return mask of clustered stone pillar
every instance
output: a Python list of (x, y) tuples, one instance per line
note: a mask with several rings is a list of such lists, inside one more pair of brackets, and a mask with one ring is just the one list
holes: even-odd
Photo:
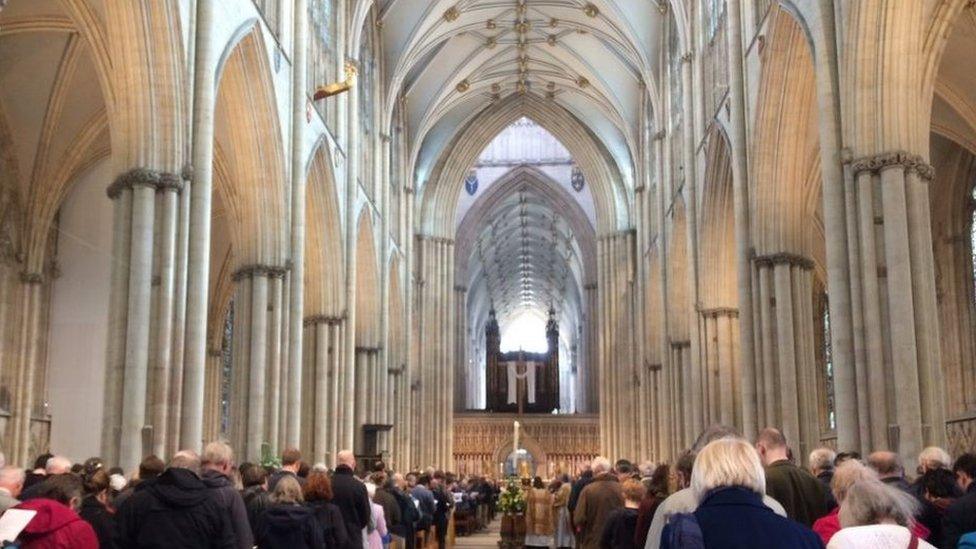
[(38, 358), (40, 351), (40, 318), (42, 314), (43, 286), (44, 276), (38, 272), (23, 272), (21, 276), (21, 322), (18, 335), (18, 358), (15, 379), (15, 392), (13, 400), (13, 446), (10, 458), (13, 463), (28, 463), (31, 458), (31, 421), (34, 405), (34, 388)]
[(314, 462), (333, 463), (339, 448), (339, 428), (341, 424), (341, 412), (349, 408), (342, 400), (340, 388), (344, 338), (344, 318), (333, 316), (318, 315), (304, 319), (305, 333), (303, 338), (305, 346), (306, 367), (303, 372), (303, 390), (307, 398), (303, 399), (304, 416), (310, 419), (303, 427), (301, 437), (302, 446), (311, 450), (310, 460)]
[(897, 451), (906, 460), (912, 459), (926, 445), (943, 445), (945, 441), (943, 386), (929, 209), (928, 182), (933, 178), (934, 171), (921, 157), (904, 152), (892, 152), (852, 160), (845, 171), (847, 182), (848, 242), (851, 258), (851, 289), (855, 355), (864, 358), (856, 364), (855, 386), (835, 384), (838, 396), (858, 403), (857, 423), (844, 425), (848, 430), (860, 424), (866, 428), (861, 445), (863, 450), (887, 448)]
[(234, 422), (230, 432), (236, 448), (240, 448), (243, 458), (256, 462), (262, 458), (262, 445), (274, 448), (281, 442), (276, 438), (281, 431), (282, 416), (272, 412), (273, 399), (269, 388), (280, 387), (283, 369), (280, 348), (284, 333), (281, 323), (273, 320), (281, 316), (281, 284), (287, 272), (283, 267), (251, 265), (239, 269), (233, 276), (236, 284), (233, 366), (231, 374), (232, 392), (231, 417)]
[(634, 456), (637, 437), (636, 422), (631, 415), (636, 408), (637, 390), (634, 382), (637, 375), (634, 348), (633, 298), (634, 256), (635, 250), (634, 231), (622, 231), (601, 237), (598, 241), (598, 293), (601, 331), (598, 366), (601, 433), (601, 450), (609, 456)]
[(739, 330), (738, 311), (733, 308), (714, 308), (700, 310), (700, 346), (702, 350), (704, 407), (704, 424), (718, 423), (737, 427), (741, 425), (740, 393), (741, 389), (741, 372), (739, 360), (738, 334)]
[(417, 341), (421, 343), (419, 351), (419, 393), (416, 407), (417, 429), (415, 438), (422, 442), (417, 449), (418, 466), (450, 467), (453, 463), (452, 451), (453, 429), (454, 344), (456, 319), (454, 283), (454, 241), (446, 238), (418, 236), (420, 278), (417, 290), (419, 306), (418, 310)]
[(178, 433), (170, 431), (172, 393), (181, 390), (180, 379), (172, 373), (172, 358), (182, 338), (176, 336), (183, 328), (174, 321), (174, 303), (182, 299), (175, 289), (176, 270), (181, 261), (176, 244), (182, 240), (179, 228), (180, 193), (184, 192), (184, 175), (139, 168), (123, 173), (107, 190), (114, 203), (113, 240), (114, 254), (106, 376), (105, 410), (102, 443), (104, 458), (126, 467), (135, 466), (144, 455), (153, 452), (163, 453)]
[(755, 347), (758, 351), (755, 361), (757, 405), (761, 426), (779, 427), (799, 456), (806, 456), (810, 450), (820, 445), (820, 430), (817, 397), (814, 388), (817, 384), (814, 338), (813, 285), (812, 260), (788, 252), (755, 257), (753, 275), (756, 325), (754, 329)]

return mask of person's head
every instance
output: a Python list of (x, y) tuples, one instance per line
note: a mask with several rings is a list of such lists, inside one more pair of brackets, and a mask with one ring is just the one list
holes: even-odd
[(690, 450), (683, 453), (678, 459), (675, 465), (675, 477), (677, 486), (682, 489), (690, 486), (696, 455), (696, 453)]
[(976, 454), (972, 453), (966, 453), (959, 456), (953, 465), (953, 473), (955, 474), (959, 487), (964, 491), (968, 491), (971, 485), (976, 478)]
[(834, 464), (835, 468), (838, 467), (845, 462), (849, 460), (855, 460), (860, 461), (861, 457), (860, 453), (855, 451), (845, 451), (837, 453), (837, 454), (834, 460)]
[(741, 434), (733, 427), (720, 424), (712, 424), (705, 428), (699, 435), (692, 446), (689, 450), (696, 454), (707, 445), (713, 441), (725, 438), (736, 437), (741, 437)]
[(342, 450), (337, 453), (336, 461), (337, 467), (341, 466), (345, 466), (354, 471), (356, 468), (356, 461), (355, 454), (350, 450)]
[(811, 451), (809, 455), (809, 466), (812, 473), (817, 475), (834, 469), (834, 460), (836, 456), (835, 452), (829, 448), (821, 447)]
[(942, 448), (934, 446), (930, 446), (922, 450), (918, 457), (918, 473), (923, 474), (931, 470), (940, 469), (944, 469), (948, 470), (952, 464), (951, 458), (947, 451)]
[(639, 480), (632, 478), (625, 480), (622, 484), (622, 489), (625, 501), (630, 507), (638, 507), (646, 493), (646, 489), (643, 483)]
[(266, 483), (268, 476), (267, 471), (259, 465), (255, 464), (248, 464), (241, 473), (241, 480), (244, 488), (249, 488), (253, 486), (261, 486), (266, 488)]
[(958, 485), (957, 486), (955, 475), (948, 469), (942, 467), (929, 469), (918, 479), (920, 484), (925, 498), (930, 501), (945, 498), (956, 498), (962, 495)]
[(201, 456), (201, 464), (202, 468), (216, 471), (222, 474), (229, 476), (234, 468), (234, 458), (233, 451), (229, 444), (223, 441), (213, 441), (206, 445)]
[(440, 487), (445, 485), (445, 472), (438, 470), (433, 472), (431, 476), (431, 484), (436, 487)]
[(408, 487), (408, 482), (403, 475), (399, 473), (395, 473), (392, 478), (393, 483), (398, 489), (402, 490), (406, 490)]
[(431, 483), (431, 477), (428, 473), (423, 473), (417, 477), (416, 484), (422, 486), (429, 487)]
[(788, 446), (785, 436), (778, 430), (774, 428), (765, 428), (759, 434), (755, 446), (763, 464), (767, 466), (777, 461), (788, 460), (789, 457)]
[(84, 495), (89, 496), (93, 496), (103, 503), (107, 503), (109, 490), (111, 486), (110, 476), (105, 469), (99, 469), (90, 474), (87, 474), (82, 478)]
[(765, 473), (757, 451), (746, 441), (740, 438), (723, 438), (709, 443), (696, 456), (691, 477), (691, 488), (698, 502), (706, 494), (715, 489), (725, 487), (740, 487), (745, 488), (759, 495), (765, 495)]
[(839, 514), (839, 520), (842, 528), (879, 524), (896, 524), (907, 527), (911, 522), (917, 509), (917, 502), (912, 496), (894, 487), (889, 486), (877, 480), (862, 480), (851, 485), (844, 500), (840, 505)]
[(369, 482), (374, 485), (378, 487), (382, 487), (386, 482), (388, 477), (385, 472), (379, 471), (381, 472), (374, 472), (369, 475)]
[(72, 464), (71, 460), (63, 456), (57, 455), (50, 457), (45, 465), (45, 473), (48, 475), (62, 475), (71, 472)]
[(904, 475), (904, 471), (900, 457), (896, 453), (888, 451), (879, 451), (869, 454), (867, 459), (868, 465), (876, 471), (881, 479), (892, 478), (902, 478)]
[(386, 464), (381, 460), (376, 462), (375, 462), (372, 467), (372, 472), (376, 473), (377, 472), (385, 472), (386, 470)]
[(323, 501), (327, 502), (332, 501), (334, 496), (331, 481), (327, 472), (314, 471), (309, 474), (303, 490), (306, 501)]
[(32, 472), (40, 474), (46, 474), (45, 470), (47, 463), (50, 458), (54, 457), (54, 455), (48, 452), (38, 455), (33, 464)]
[(282, 469), (297, 474), (301, 468), (302, 456), (301, 452), (295, 448), (289, 448), (284, 450), (281, 457)]
[(300, 504), (304, 502), (304, 498), (302, 493), (302, 489), (298, 481), (291, 476), (285, 475), (278, 480), (272, 493), (272, 501), (277, 504)]
[(150, 480), (159, 476), (165, 469), (165, 464), (160, 458), (155, 455), (149, 455), (141, 461), (138, 467), (138, 477), (140, 481)]
[[(104, 462), (100, 457), (91, 457), (84, 462), (82, 469), (80, 474), (87, 475), (91, 475), (96, 471), (105, 467)], [(106, 471), (110, 476), (110, 472)]]
[(170, 459), (169, 468), (186, 469), (198, 475), (200, 474), (201, 462), (197, 453), (192, 450), (180, 450)]
[(405, 480), (408, 487), (411, 488), (415, 487), (418, 483), (418, 474), (410, 472), (406, 475)]
[(12, 497), (17, 498), (20, 494), (23, 488), (26, 473), (23, 469), (10, 466), (5, 466), (0, 471), (0, 487), (8, 491)]
[(36, 497), (50, 499), (54, 500), (75, 510), (79, 508), (83, 490), (82, 481), (78, 476), (71, 474), (59, 474), (55, 475), (50, 475), (44, 482), (40, 484), (36, 493)]
[(626, 459), (618, 459), (614, 465), (614, 472), (621, 480), (633, 476), (636, 470), (632, 462)]
[[(651, 495), (662, 498), (667, 496), (669, 491), (669, 482), (670, 468), (668, 464), (661, 464), (656, 467), (651, 475), (647, 488)], [(688, 479), (690, 479), (690, 470)]]
[(611, 463), (606, 457), (598, 456), (592, 460), (591, 467), (594, 476), (602, 475), (610, 472), (611, 468)]
[(844, 500), (850, 487), (856, 482), (868, 480), (878, 480), (878, 476), (875, 470), (866, 466), (858, 460), (849, 460), (837, 467), (831, 480), (831, 491), (836, 501), (840, 504)]
[(537, 476), (533, 478), (533, 488), (536, 489), (544, 489), (545, 485), (541, 477)]

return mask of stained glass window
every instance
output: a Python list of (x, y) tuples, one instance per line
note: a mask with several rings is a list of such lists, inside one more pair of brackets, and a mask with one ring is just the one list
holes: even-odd
[(231, 301), (225, 321), (222, 339), (220, 400), (220, 429), (221, 433), (228, 433), (229, 428), (231, 395), (232, 363), (233, 359), (231, 350), (233, 337), (234, 315), (234, 302)]
[(832, 355), (829, 306), (825, 295), (823, 302), (822, 324), (823, 334), (823, 349), (824, 363), (823, 365), (826, 384), (826, 425), (828, 429), (833, 430), (836, 428), (836, 412), (834, 394), (834, 375)]

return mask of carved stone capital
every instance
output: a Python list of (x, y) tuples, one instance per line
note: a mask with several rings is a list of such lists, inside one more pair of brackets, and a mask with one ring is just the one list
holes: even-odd
[(853, 159), (850, 163), (852, 174), (856, 178), (863, 172), (878, 174), (888, 169), (899, 168), (909, 173), (915, 172), (922, 180), (931, 181), (934, 177), (934, 168), (930, 165), (919, 155), (909, 153), (905, 151), (890, 151), (874, 155)]
[(307, 327), (319, 324), (336, 325), (342, 322), (342, 318), (338, 316), (318, 315), (307, 316), (303, 321), (303, 326)]
[(732, 318), (738, 318), (738, 309), (729, 307), (716, 307), (714, 308), (710, 308), (700, 309), (699, 311), (701, 315), (707, 318), (717, 318), (722, 316), (726, 316)]
[(799, 267), (806, 270), (811, 270), (814, 266), (813, 260), (801, 255), (785, 252), (777, 253), (759, 256), (755, 256), (753, 259), (757, 266), (772, 266), (783, 263)]
[(680, 341), (673, 341), (669, 343), (672, 349), (690, 348), (690, 340), (682, 340)]
[(173, 190), (179, 193), (183, 188), (184, 182), (183, 175), (146, 168), (134, 168), (118, 176), (108, 188), (106, 192), (110, 199), (114, 199), (119, 196), (124, 189), (131, 189), (138, 186), (149, 187), (159, 190)]
[(20, 273), (20, 279), (23, 284), (40, 284), (44, 282), (44, 278), (42, 273), (32, 272), (25, 272)]
[(270, 278), (283, 278), (288, 271), (285, 267), (257, 264), (243, 266), (232, 274), (232, 280), (236, 282), (248, 278), (252, 278), (256, 276), (262, 276)]

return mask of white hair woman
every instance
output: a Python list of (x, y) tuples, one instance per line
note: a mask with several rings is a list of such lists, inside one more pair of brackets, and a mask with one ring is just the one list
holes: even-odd
[(922, 549), (934, 549), (934, 546), (918, 538), (916, 534), (910, 530), (918, 504), (912, 496), (877, 480), (871, 479), (856, 482), (850, 486), (840, 507), (839, 516), (842, 529), (833, 536), (827, 545), (827, 549), (884, 549), (892, 547), (906, 547)]
[(763, 503), (765, 488), (765, 474), (758, 454), (752, 445), (740, 438), (723, 438), (707, 444), (697, 455), (692, 472), (691, 488), (699, 503), (693, 514), (673, 516), (662, 536), (661, 548), (680, 548), (682, 537), (695, 528), (700, 529), (705, 547), (718, 547), (734, 549), (755, 547), (761, 541), (762, 546), (801, 549), (821, 548), (822, 544), (814, 532), (801, 524), (778, 515)]
[[(857, 460), (848, 460), (838, 466), (832, 477), (830, 485), (831, 492), (838, 505), (843, 502), (849, 489), (854, 483), (864, 480), (879, 480), (876, 471)], [(839, 506), (831, 510), (828, 514), (814, 522), (813, 529), (821, 538), (825, 545), (841, 528), (839, 517)]]

